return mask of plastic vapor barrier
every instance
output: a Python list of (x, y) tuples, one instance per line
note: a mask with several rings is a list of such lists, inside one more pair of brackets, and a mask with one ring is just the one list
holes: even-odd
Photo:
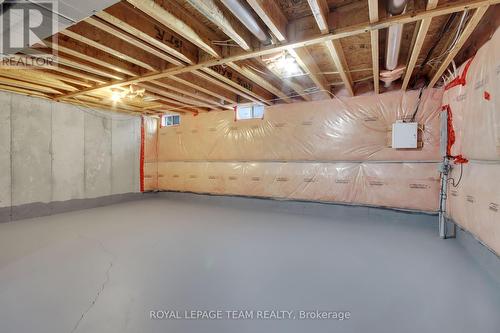
[(423, 148), (418, 150), (395, 150), (391, 148), (391, 131), (394, 121), (412, 118), (417, 103), (418, 91), (403, 93), (397, 92), (371, 96), (362, 96), (353, 98), (325, 100), (266, 107), (264, 119), (259, 119), (235, 121), (234, 112), (228, 111), (204, 113), (197, 116), (183, 116), (180, 126), (160, 128), (159, 161), (215, 160), (238, 161), (290, 161), (294, 160), (311, 161), (356, 161), (371, 160), (376, 161), (439, 160), (439, 114), (442, 98), (442, 90), (432, 89), (424, 93), (415, 120), (425, 126), (422, 134)]
[(500, 181), (500, 106), (499, 102), (500, 92), (500, 30), (497, 30), (492, 39), (479, 50), (475, 57), (461, 66), (459, 70), (459, 77), (447, 85), (442, 104), (449, 106), (452, 116), (453, 131), (455, 135), (455, 142), (451, 150), (453, 156), (461, 155), (470, 162), (454, 166), (450, 183), (447, 210), (449, 216), (457, 223), (471, 232), (486, 245), (500, 255), (500, 189), (498, 185)]
[[(365, 96), (272, 106), (266, 108), (264, 119), (235, 121), (235, 112), (227, 111), (206, 113), (195, 116), (181, 116), (181, 125), (159, 128), (156, 134), (152, 132), (146, 136), (147, 151), (153, 152), (156, 148), (158, 161), (146, 157), (145, 173), (147, 190), (167, 190), (219, 194), (256, 196), (287, 199), (348, 203), (427, 211), (436, 211), (438, 207), (439, 179), (438, 164), (439, 158), (439, 116), (442, 98), (442, 90), (432, 89), (424, 92), (418, 104), (418, 91), (402, 93), (397, 92), (374, 96)], [(391, 148), (392, 124), (397, 120), (411, 120), (415, 113), (415, 119), (421, 126), (419, 133), (420, 149), (396, 150)]]

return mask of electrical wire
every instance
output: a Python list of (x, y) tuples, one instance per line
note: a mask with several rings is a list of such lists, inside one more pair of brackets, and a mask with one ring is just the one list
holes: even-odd
[(458, 187), (461, 182), (463, 174), (463, 163), (460, 163), (460, 175), (457, 183), (455, 183), (455, 179), (454, 178), (450, 178), (448, 179), (452, 181), (451, 182), (452, 186), (456, 188), (457, 187)]
[(422, 97), (423, 91), (423, 86), (420, 90), (417, 102), (414, 113), (413, 114), (411, 120), (411, 122), (415, 122), (416, 116), (418, 112)]

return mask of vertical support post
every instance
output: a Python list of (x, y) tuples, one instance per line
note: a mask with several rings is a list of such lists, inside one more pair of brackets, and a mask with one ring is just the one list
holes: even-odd
[(441, 112), (440, 123), (440, 152), (443, 159), (440, 169), (441, 176), (440, 191), (439, 219), (439, 236), (441, 239), (445, 239), (447, 235), (446, 209), (447, 191), (448, 177), (450, 169), (450, 162), (448, 156), (448, 114), (446, 110)]

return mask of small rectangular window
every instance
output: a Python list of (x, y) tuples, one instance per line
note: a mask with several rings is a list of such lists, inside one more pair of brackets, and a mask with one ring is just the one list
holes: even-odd
[(180, 116), (178, 115), (163, 115), (161, 119), (161, 126), (164, 127), (179, 125), (180, 123)]
[(263, 119), (264, 115), (264, 107), (265, 106), (256, 104), (254, 105), (237, 106), (236, 111), (236, 118), (237, 120), (258, 119)]

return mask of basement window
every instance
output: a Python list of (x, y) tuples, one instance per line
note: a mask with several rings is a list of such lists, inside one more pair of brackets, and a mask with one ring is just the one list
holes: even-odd
[(237, 106), (236, 111), (236, 118), (237, 120), (258, 119), (263, 119), (264, 115), (264, 107), (265, 106), (256, 104), (254, 105)]
[(180, 115), (163, 115), (161, 119), (161, 127), (166, 127), (179, 125), (180, 123)]

